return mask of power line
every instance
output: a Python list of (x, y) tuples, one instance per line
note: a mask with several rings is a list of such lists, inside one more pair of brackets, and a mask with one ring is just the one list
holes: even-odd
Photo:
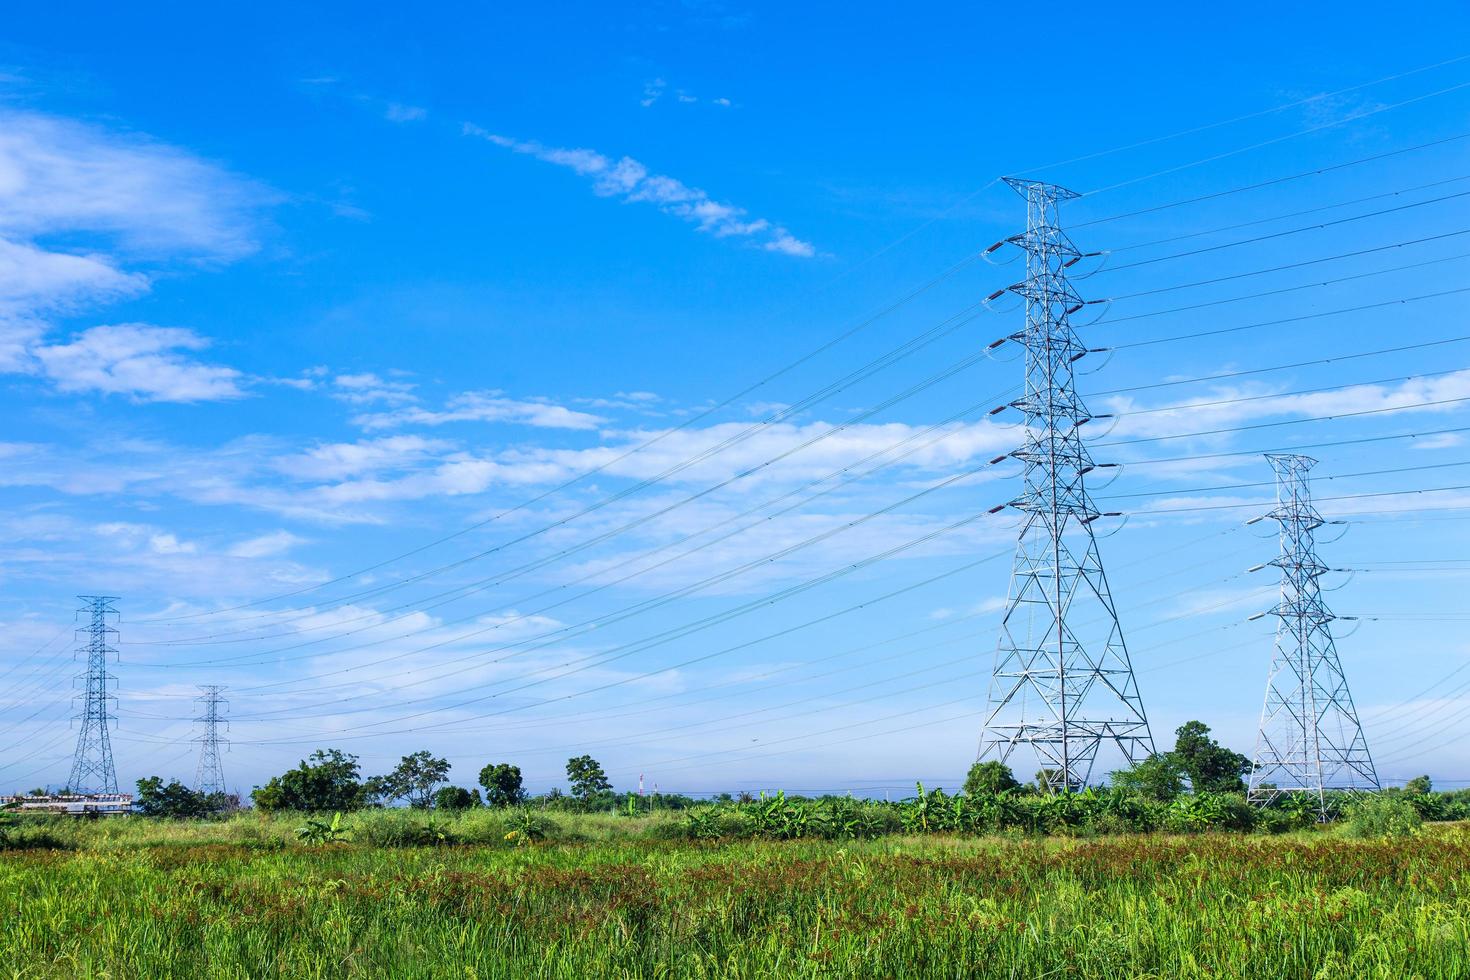
[[(841, 343), (873, 323), (921, 295), (975, 261), (977, 253), (963, 259), (893, 303), (809, 352), (723, 400), (599, 465), (490, 517), (411, 550), (321, 583), (223, 608), (184, 615), (141, 620), (137, 623), (170, 623), (242, 610), (319, 590), (378, 569), (462, 536), (537, 503), (611, 467), (621, 461), (691, 427)], [(751, 425), (743, 432), (755, 432), (784, 419), (809, 406), (811, 400), (824, 392), (835, 393), (830, 386), (774, 413), (771, 417)], [(704, 452), (667, 472), (615, 495), (619, 499), (705, 457)], [(852, 378), (886, 358), (898, 357), (916, 338), (859, 368), (847, 377)], [(719, 448), (742, 439), (737, 434)], [(446, 567), (456, 567), (466, 560), (462, 560)]]
[(1094, 322), (1094, 325), (1104, 323), (1109, 326), (1141, 319), (1192, 311), (1309, 289), (1313, 289), (1441, 264), (1470, 258), (1470, 252), (1455, 255), (1324, 280), (1182, 306), (1121, 317), (1108, 317)]
[[(1427, 243), (1470, 234), (1470, 228), (1454, 231), (1306, 260), (1191, 282), (1121, 294), (1105, 298), (1089, 300), (1087, 305), (1096, 305), (1220, 283), (1313, 265)], [(1138, 317), (1120, 318), (1106, 322), (1117, 323), (1130, 319), (1156, 315), (1151, 313)], [(1263, 296), (1271, 293), (1256, 294)]]
[(1463, 191), (1427, 200), (1333, 220), (1214, 245), (1138, 260), (1121, 265), (1102, 268), (1093, 273), (1094, 276), (1114, 273), (1170, 260), (1189, 257), (1272, 240), (1312, 231), (1318, 231), (1358, 221), (1459, 199), (1470, 196), (1470, 191)]
[(1187, 240), (1291, 218), (1327, 211), (1442, 186), (1470, 179), (1470, 175), (1461, 175), (1340, 202), (1270, 216), (1213, 228), (1119, 246), (1115, 246), (1101, 250), (1101, 254), (1108, 255)]
[[(1315, 169), (1235, 187), (1220, 191), (1077, 223), (1073, 228), (1081, 228), (1216, 199), (1323, 174), (1379, 160), (1443, 145), (1470, 137), (1467, 132)], [(1175, 172), (1232, 155), (1256, 149), (1297, 136), (1304, 135), (1360, 118), (1351, 117), (1325, 126), (1305, 130), (1236, 150), (1219, 157), (1212, 157), (1090, 192), (1088, 197), (1134, 183)], [(1421, 98), (1430, 98), (1469, 86), (1470, 82), (1439, 91)], [(1384, 107), (1379, 112), (1400, 107), (1408, 102)]]

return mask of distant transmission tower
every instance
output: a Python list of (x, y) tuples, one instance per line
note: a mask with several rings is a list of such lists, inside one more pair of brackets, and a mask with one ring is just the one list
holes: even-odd
[(1113, 743), (1128, 762), (1140, 761), (1153, 753), (1152, 737), (1098, 551), (1092, 523), (1104, 515), (1095, 508), (1085, 487), (1085, 476), (1096, 469), (1081, 436), (1081, 427), (1093, 418), (1074, 389), (1074, 365), (1089, 352), (1068, 321), (1083, 304), (1067, 280), (1067, 268), (1083, 256), (1058, 226), (1057, 202), (1079, 196), (1059, 186), (1008, 177), (1005, 181), (1028, 201), (1028, 231), (1006, 240), (1026, 251), (1026, 279), (1008, 288), (1026, 300), (1026, 329), (1008, 338), (1025, 346), (1025, 394), (1011, 405), (1024, 413), (1025, 445), (1011, 454), (1024, 464), (1024, 491), (1008, 504), (1023, 514), (1013, 568), (1009, 599), (1002, 625), (979, 754), (1006, 761), (1020, 745), (1030, 747), (1053, 789), (1078, 790), (1088, 783), (1102, 742)]
[(1319, 580), (1329, 569), (1317, 558), (1314, 531), (1325, 523), (1312, 504), (1307, 472), (1317, 461), (1302, 455), (1266, 454), (1276, 473), (1277, 505), (1266, 517), (1279, 523), (1280, 555), (1270, 563), (1280, 569), (1280, 602), (1269, 612), (1279, 620), (1247, 798), (1262, 805), (1285, 792), (1309, 792), (1316, 797), (1320, 814), (1326, 814), (1325, 792), (1334, 789), (1378, 790), (1380, 785), (1335, 647), (1331, 624), (1336, 618), (1322, 600)]
[(107, 672), (107, 657), (118, 653), (113, 643), (118, 631), (111, 626), (109, 617), (117, 617), (117, 611), (112, 604), (118, 597), (100, 596), (78, 596), (86, 605), (78, 612), (90, 614), (88, 625), (77, 630), (79, 655), (86, 655), (86, 671), (77, 678), (84, 682), (84, 693), (78, 696), (83, 703), (78, 717), (80, 728), (68, 787), (74, 792), (116, 794), (118, 790), (110, 739), (109, 724), (115, 720), (110, 708), (115, 699), (109, 692), (109, 687), (117, 679)]
[(200, 743), (200, 753), (195, 780), (195, 790), (203, 795), (226, 794), (226, 788), (219, 752), (219, 743), (229, 741), (220, 737), (219, 730), (221, 724), (228, 726), (221, 714), (220, 706), (229, 703), (220, 697), (224, 688), (218, 685), (206, 685), (199, 688), (203, 693), (195, 700), (202, 703), (202, 714), (194, 720), (204, 726), (203, 732), (194, 739)]

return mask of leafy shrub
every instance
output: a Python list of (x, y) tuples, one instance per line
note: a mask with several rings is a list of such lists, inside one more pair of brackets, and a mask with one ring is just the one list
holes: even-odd
[(47, 850), (73, 850), (76, 846), (74, 841), (46, 823), (37, 822), (30, 824), (0, 824), (0, 851)]
[(1383, 794), (1368, 794), (1349, 804), (1346, 809), (1346, 818), (1340, 831), (1346, 836), (1360, 838), (1387, 837), (1391, 838), (1412, 836), (1420, 831), (1423, 819), (1411, 802), (1400, 796), (1391, 796)]
[(353, 829), (357, 838), (369, 844), (380, 847), (417, 847), (453, 843), (446, 823), (423, 815), (421, 811), (401, 810), (378, 810), (361, 814), (356, 818)]

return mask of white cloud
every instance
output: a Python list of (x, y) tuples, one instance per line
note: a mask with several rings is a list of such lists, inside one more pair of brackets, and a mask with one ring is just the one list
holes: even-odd
[(152, 534), (149, 539), (149, 547), (153, 553), (161, 555), (189, 554), (194, 553), (197, 549), (193, 543), (181, 542), (174, 534), (168, 533)]
[(196, 361), (180, 351), (198, 351), (210, 346), (208, 341), (189, 330), (134, 323), (93, 327), (75, 336), (70, 342), (36, 346), (30, 352), (39, 365), (39, 372), (52, 381), (62, 392), (122, 394), (143, 402), (196, 402), (243, 397), (238, 370)]
[(581, 176), (592, 178), (594, 194), (621, 197), (626, 201), (653, 204), (664, 212), (693, 224), (701, 231), (720, 237), (740, 237), (756, 239), (762, 249), (798, 257), (810, 257), (816, 254), (814, 246), (791, 235), (786, 229), (761, 218), (749, 219), (746, 209), (714, 200), (704, 191), (667, 176), (650, 173), (643, 164), (629, 157), (614, 160), (593, 150), (582, 148), (569, 149), (546, 146), (536, 141), (518, 140), (489, 132), (466, 122), (463, 131), (515, 152), (570, 169)]
[(119, 298), (146, 291), (149, 282), (141, 274), (119, 271), (108, 257), (95, 254), (87, 255), (48, 251), (29, 244), (0, 239), (0, 311), (15, 310), (31, 311), (73, 307), (77, 302)]
[(390, 405), (399, 405), (413, 403), (416, 399), (412, 392), (415, 385), (405, 382), (388, 381), (371, 372), (339, 375), (333, 380), (332, 397), (355, 404), (366, 404), (381, 402)]
[(1411, 444), (1412, 448), (1420, 450), (1428, 450), (1457, 447), (1465, 443), (1464, 436), (1454, 433), (1443, 433), (1435, 436), (1428, 436), (1416, 439)]
[(456, 422), (502, 422), (528, 425), (533, 427), (584, 430), (596, 430), (605, 420), (601, 417), (547, 402), (518, 400), (506, 397), (499, 391), (467, 392), (449, 400), (445, 410), (437, 411), (421, 408), (409, 408), (387, 413), (365, 415), (355, 418), (356, 423), (367, 429), (378, 429), (409, 425), (439, 425)]
[(225, 262), (255, 251), (253, 211), (272, 198), (263, 189), (187, 152), (132, 134), (123, 134), (39, 113), (0, 109), (0, 371), (41, 375), (55, 382), (59, 390), (124, 393), (143, 401), (194, 401), (240, 396), (239, 374), (232, 369), (202, 364), (179, 352), (203, 348), (205, 341), (188, 331), (135, 324), (92, 328), (67, 343), (44, 344), (52, 314), (76, 314), (87, 306), (142, 294), (150, 288), (149, 276), (123, 267), (132, 258)]
[(284, 530), (279, 530), (242, 541), (228, 549), (228, 553), (231, 557), (251, 559), (279, 555), (304, 542), (303, 538)]
[(302, 453), (281, 458), (277, 463), (280, 470), (299, 479), (318, 480), (336, 480), (399, 469), (415, 465), (453, 448), (453, 443), (414, 436), (393, 436), (385, 438), (349, 443), (320, 444)]
[(384, 111), (385, 118), (390, 121), (402, 123), (422, 120), (427, 117), (427, 110), (421, 107), (403, 104), (395, 102), (389, 102)]
[(645, 83), (643, 89), (643, 94), (639, 104), (646, 108), (655, 104), (661, 97), (666, 86), (665, 82), (661, 77)]
[(99, 232), (113, 236), (123, 249), (175, 255), (181, 251), (197, 258), (224, 259), (239, 257), (256, 249), (250, 211), (271, 198), (263, 189), (179, 149), (130, 134), (124, 135), (38, 113), (0, 111), (0, 235), (24, 237), (72, 232)]

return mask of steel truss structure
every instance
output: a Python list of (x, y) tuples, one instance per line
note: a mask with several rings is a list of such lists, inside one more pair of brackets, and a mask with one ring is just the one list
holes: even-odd
[(229, 741), (219, 735), (220, 725), (229, 726), (221, 711), (221, 706), (229, 703), (221, 697), (224, 687), (217, 685), (204, 685), (199, 687), (203, 693), (194, 700), (201, 703), (201, 715), (194, 720), (203, 726), (203, 732), (194, 738), (200, 745), (200, 753), (195, 778), (195, 790), (207, 796), (227, 794), (219, 751), (220, 743)]
[(1042, 767), (1041, 777), (1054, 790), (1075, 791), (1089, 783), (1100, 746), (1114, 744), (1128, 764), (1153, 755), (1153, 740), (1099, 552), (1093, 523), (1102, 516), (1086, 489), (1086, 477), (1098, 470), (1082, 437), (1083, 426), (1095, 419), (1075, 391), (1076, 363), (1089, 353), (1068, 320), (1084, 304), (1067, 279), (1067, 270), (1083, 256), (1058, 226), (1058, 203), (1079, 196), (1063, 187), (1008, 177), (1005, 181), (1027, 200), (1027, 231), (1006, 240), (1026, 253), (1026, 278), (1008, 288), (1026, 302), (1026, 328), (1008, 339), (1025, 346), (1025, 394), (1010, 404), (1025, 416), (1024, 446), (1009, 454), (1023, 463), (1024, 491), (1007, 505), (1023, 514), (992, 678), (979, 756), (1006, 761), (1022, 746), (1028, 747)]
[(78, 629), (78, 655), (86, 658), (86, 670), (76, 679), (82, 682), (85, 691), (76, 698), (82, 702), (78, 713), (79, 731), (68, 787), (74, 794), (117, 794), (118, 790), (110, 738), (110, 726), (116, 720), (111, 708), (116, 699), (109, 691), (117, 678), (107, 672), (107, 656), (117, 657), (116, 639), (119, 632), (111, 624), (119, 614), (113, 605), (118, 597), (104, 596), (78, 596), (85, 604), (77, 613), (88, 615), (87, 625)]
[(1280, 569), (1280, 599), (1270, 613), (1279, 619), (1248, 791), (1250, 801), (1266, 805), (1282, 793), (1307, 792), (1316, 797), (1319, 814), (1325, 819), (1327, 790), (1378, 790), (1380, 785), (1337, 652), (1331, 625), (1336, 618), (1321, 597), (1320, 578), (1330, 570), (1316, 555), (1315, 531), (1326, 523), (1313, 505), (1307, 473), (1317, 461), (1301, 454), (1266, 454), (1276, 474), (1277, 505), (1266, 517), (1279, 524), (1279, 556), (1269, 564)]

